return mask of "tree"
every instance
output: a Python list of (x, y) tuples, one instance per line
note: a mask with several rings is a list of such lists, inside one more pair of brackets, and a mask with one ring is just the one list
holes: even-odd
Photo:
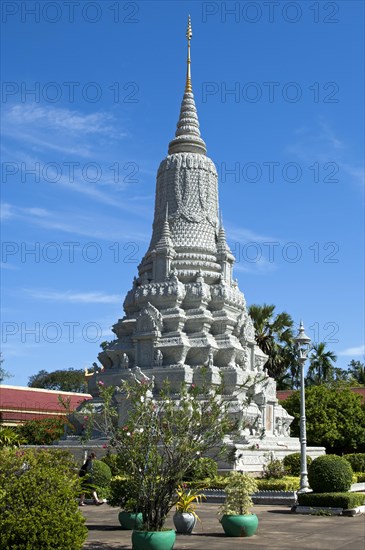
[[(309, 445), (326, 447), (327, 452), (339, 454), (365, 451), (365, 406), (362, 402), (361, 397), (353, 392), (346, 386), (328, 387), (322, 385), (309, 387), (305, 389), (306, 399), (307, 439)], [(295, 392), (282, 402), (283, 406), (294, 418), (291, 428), (291, 435), (299, 437), (300, 413), (300, 392)]]
[(268, 359), (266, 366), (269, 375), (275, 379), (280, 379), (289, 367), (291, 368), (290, 376), (294, 381), (297, 377), (298, 367), (295, 350), (293, 346), (293, 321), (290, 315), (285, 312), (275, 314), (275, 306), (266, 304), (260, 305), (254, 304), (249, 307), (248, 312), (254, 324), (256, 341), (258, 345), (264, 353), (268, 355)]
[(351, 382), (352, 380), (355, 382), (362, 385), (365, 385), (365, 364), (358, 360), (356, 360), (352, 359), (348, 366), (350, 367), (347, 371), (349, 375)]
[[(153, 388), (153, 380), (137, 383), (122, 381), (122, 388), (104, 387), (99, 381), (100, 391), (105, 408), (98, 412), (89, 409), (89, 427), (95, 427), (109, 437), (111, 446), (117, 451), (119, 463), (123, 472), (128, 472), (128, 497), (137, 503), (136, 508), (143, 516), (144, 529), (150, 531), (158, 531), (162, 529), (168, 513), (174, 502), (176, 488), (181, 482), (185, 474), (199, 456), (210, 453), (216, 456), (222, 451), (227, 450), (224, 441), (225, 435), (234, 431), (235, 422), (229, 418), (229, 402), (221, 399), (222, 388), (203, 384), (199, 386), (182, 384), (178, 399), (171, 393), (167, 381), (160, 392)], [(120, 428), (117, 424), (118, 411), (113, 403), (113, 395), (115, 391), (120, 394), (116, 400), (124, 403), (125, 416)]]
[(81, 369), (76, 370), (70, 367), (68, 370), (58, 370), (51, 372), (44, 370), (42, 370), (29, 378), (28, 386), (30, 387), (54, 390), (86, 393), (87, 387), (85, 380), (85, 372)]
[(309, 357), (310, 363), (306, 379), (306, 385), (313, 385), (328, 384), (334, 381), (336, 372), (333, 363), (337, 361), (337, 357), (333, 352), (325, 350), (326, 346), (326, 342), (319, 342), (318, 344), (314, 344), (312, 353)]
[(3, 383), (4, 380), (13, 376), (2, 367), (4, 360), (2, 356), (2, 354), (0, 351), (0, 384)]

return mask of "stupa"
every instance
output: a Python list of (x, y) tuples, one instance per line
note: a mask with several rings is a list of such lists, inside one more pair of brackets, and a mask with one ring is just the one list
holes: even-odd
[(289, 438), (289, 427), (293, 419), (278, 403), (276, 396), (276, 383), (264, 370), (267, 357), (256, 344), (253, 322), (247, 312), (245, 298), (232, 274), (235, 259), (227, 243), (225, 231), (219, 215), (218, 176), (214, 163), (207, 155), (206, 145), (200, 134), (199, 122), (192, 88), (190, 46), (192, 35), (190, 17), (187, 32), (187, 69), (185, 89), (175, 136), (169, 144), (167, 157), (161, 162), (157, 174), (153, 229), (150, 245), (138, 268), (138, 273), (124, 301), (125, 316), (116, 322), (112, 329), (117, 338), (97, 356), (102, 366), (88, 377), (89, 392), (97, 398), (99, 380), (106, 385), (118, 385), (121, 379), (152, 377), (157, 391), (167, 377), (173, 391), (178, 392), (182, 382), (200, 383), (202, 366), (212, 384), (224, 383), (225, 399), (229, 399), (231, 414), (246, 421), (239, 438), (231, 442), (237, 447), (235, 468), (256, 471), (261, 469), (265, 453), (275, 450), (278, 457), (299, 450), (299, 439)]

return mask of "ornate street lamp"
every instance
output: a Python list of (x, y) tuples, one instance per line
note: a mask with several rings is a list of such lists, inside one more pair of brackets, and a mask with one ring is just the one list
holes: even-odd
[(304, 371), (304, 365), (311, 347), (311, 340), (305, 333), (303, 323), (301, 320), (298, 334), (294, 340), (298, 351), (300, 366), (300, 433), (301, 455), (300, 487), (297, 493), (303, 493), (310, 492), (308, 481), (306, 451), (306, 423), (305, 400)]

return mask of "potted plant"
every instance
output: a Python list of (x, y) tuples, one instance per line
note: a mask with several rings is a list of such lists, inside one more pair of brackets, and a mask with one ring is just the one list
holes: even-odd
[(123, 530), (129, 530), (138, 529), (142, 527), (143, 520), (142, 515), (137, 509), (137, 500), (130, 494), (133, 494), (133, 479), (125, 475), (117, 475), (111, 479), (109, 504), (114, 507), (120, 507), (121, 509), (118, 515), (118, 519)]
[(194, 493), (192, 489), (188, 489), (183, 485), (179, 485), (176, 491), (178, 499), (175, 504), (176, 509), (173, 520), (177, 534), (190, 534), (195, 526), (196, 522), (199, 518), (196, 512), (196, 503), (201, 502), (202, 498), (206, 497), (200, 493)]
[[(128, 490), (129, 498), (135, 498), (136, 508), (143, 515), (143, 530), (134, 530), (132, 534), (132, 542), (134, 550), (172, 550), (176, 536), (175, 530), (164, 530), (166, 517), (176, 501), (176, 490), (186, 472), (198, 457), (209, 453), (218, 456), (228, 450), (223, 436), (233, 432), (236, 425), (229, 415), (228, 402), (221, 400), (222, 388), (218, 385), (211, 386), (203, 382), (201, 386), (183, 384), (178, 394), (171, 392), (167, 381), (161, 390), (154, 388), (154, 382), (145, 377), (138, 382), (131, 380), (123, 381), (120, 388), (106, 387), (100, 386), (100, 393), (104, 404), (102, 412), (89, 413), (90, 425), (107, 434), (110, 440), (110, 446), (116, 450), (121, 469), (133, 482)], [(118, 402), (123, 404), (125, 414), (118, 427)]]
[(250, 496), (258, 490), (256, 480), (247, 474), (239, 472), (234, 472), (230, 474), (225, 490), (226, 498), (224, 503), (220, 508), (221, 517), (220, 521), (224, 530), (226, 535), (237, 537), (247, 537), (251, 536), (256, 532), (258, 525), (258, 519), (256, 514), (250, 514), (250, 508), (254, 505)]

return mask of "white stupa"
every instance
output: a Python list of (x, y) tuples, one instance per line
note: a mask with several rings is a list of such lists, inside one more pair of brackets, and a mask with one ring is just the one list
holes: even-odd
[[(192, 87), (190, 68), (190, 42), (192, 35), (189, 17), (187, 34), (188, 50), (186, 84), (175, 136), (169, 145), (167, 157), (161, 162), (157, 174), (155, 205), (152, 237), (149, 247), (138, 268), (138, 276), (134, 278), (132, 289), (127, 293), (124, 303), (125, 316), (112, 327), (116, 338), (98, 357), (103, 367), (88, 378), (89, 391), (97, 398), (98, 392), (97, 382), (101, 380), (106, 385), (118, 385), (122, 379), (144, 375), (154, 379), (156, 391), (160, 388), (164, 379), (168, 378), (173, 391), (178, 392), (181, 382), (198, 383), (201, 378), (201, 366), (206, 368), (211, 383), (218, 384), (223, 380), (225, 391), (225, 399), (229, 399), (232, 415), (245, 420), (239, 439), (231, 442), (237, 447), (235, 468), (257, 471), (261, 468), (265, 453), (275, 451), (278, 457), (299, 450), (299, 440), (289, 437), (289, 426), (293, 420), (277, 401), (275, 380), (269, 377), (264, 369), (267, 357), (256, 344), (253, 323), (247, 312), (245, 297), (232, 276), (234, 257), (227, 244), (225, 231), (219, 217), (218, 177), (214, 162), (206, 155), (206, 145), (200, 135), (199, 122)], [(322, 454), (317, 448), (313, 454)]]

